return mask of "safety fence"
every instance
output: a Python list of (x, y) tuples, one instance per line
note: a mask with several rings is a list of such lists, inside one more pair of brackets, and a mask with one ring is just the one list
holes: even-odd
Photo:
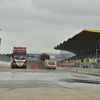
[(94, 63), (86, 63), (80, 62), (82, 63), (58, 63), (58, 65), (56, 66), (61, 67), (74, 67), (77, 68), (75, 67), (80, 68), (88, 68), (92, 69), (90, 68), (100, 69), (100, 62)]

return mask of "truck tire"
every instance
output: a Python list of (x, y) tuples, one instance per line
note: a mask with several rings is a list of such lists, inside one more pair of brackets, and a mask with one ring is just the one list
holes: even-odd
[(28, 67), (25, 66), (22, 68), (26, 69)]
[(13, 63), (12, 65), (11, 63), (11, 68), (14, 69)]

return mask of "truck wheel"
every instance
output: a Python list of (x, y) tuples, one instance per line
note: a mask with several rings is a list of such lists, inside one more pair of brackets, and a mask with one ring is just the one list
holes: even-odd
[(13, 66), (10, 68), (14, 69), (16, 67)]
[(26, 66), (25, 66), (22, 68), (26, 69)]
[(11, 66), (12, 70), (14, 68), (12, 63)]

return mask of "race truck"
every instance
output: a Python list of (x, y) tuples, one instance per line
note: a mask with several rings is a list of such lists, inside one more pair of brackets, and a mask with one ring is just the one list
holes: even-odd
[(13, 52), (11, 55), (11, 68), (22, 68), (26, 69), (27, 67), (27, 58), (26, 51), (26, 47), (14, 47)]
[(39, 67), (37, 68), (45, 68), (45, 61), (46, 59), (50, 59), (50, 56), (46, 53), (41, 53), (41, 55), (39, 57)]
[(53, 59), (46, 59), (45, 62), (45, 68), (48, 69), (54, 69), (52, 70), (56, 69), (57, 65), (57, 61)]

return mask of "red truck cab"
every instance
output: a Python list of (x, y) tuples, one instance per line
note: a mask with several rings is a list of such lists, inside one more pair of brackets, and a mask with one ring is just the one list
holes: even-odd
[(26, 69), (27, 67), (27, 58), (26, 51), (26, 47), (14, 47), (13, 52), (11, 56), (11, 68), (22, 68)]

